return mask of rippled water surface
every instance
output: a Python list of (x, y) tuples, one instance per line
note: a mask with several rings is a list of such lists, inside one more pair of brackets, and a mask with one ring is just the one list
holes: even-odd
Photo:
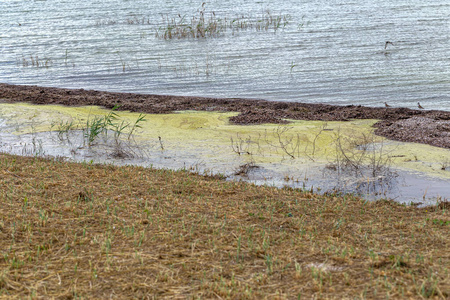
[[(152, 1), (98, 0), (80, 2), (67, 0), (29, 1), (2, 0), (0, 4), (0, 82), (140, 93), (259, 98), (275, 100), (380, 106), (386, 101), (393, 106), (416, 107), (419, 100), (426, 109), (450, 109), (450, 3), (446, 0), (425, 1), (411, 0), (390, 1), (386, 0), (375, 1), (311, 0), (300, 1), (208, 0), (203, 8), (201, 1), (183, 0)], [(229, 25), (235, 18), (245, 22), (244, 29), (228, 28), (215, 37), (177, 39), (164, 39), (155, 35), (164, 33), (167, 28), (167, 19), (187, 23), (203, 9), (206, 19), (226, 20)], [(256, 30), (257, 25), (270, 18), (282, 18), (276, 31), (273, 24), (266, 30)], [(392, 42), (385, 50), (385, 41)]]

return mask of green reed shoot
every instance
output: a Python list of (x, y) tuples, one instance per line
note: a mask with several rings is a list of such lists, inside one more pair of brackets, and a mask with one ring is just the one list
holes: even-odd
[(129, 141), (136, 130), (137, 129), (143, 127), (139, 124), (146, 121), (145, 116), (145, 115), (141, 113), (138, 117), (138, 118), (133, 125), (132, 125), (130, 130), (128, 134), (128, 139)]

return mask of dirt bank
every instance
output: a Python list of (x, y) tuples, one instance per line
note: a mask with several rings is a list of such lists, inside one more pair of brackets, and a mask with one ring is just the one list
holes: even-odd
[(120, 104), (120, 110), (126, 110), (149, 113), (167, 113), (179, 110), (227, 111), (240, 112), (238, 116), (231, 118), (231, 122), (238, 124), (285, 123), (284, 119), (311, 120), (342, 121), (356, 119), (380, 119), (381, 121), (375, 124), (377, 134), (395, 140), (401, 141), (422, 143), (450, 149), (450, 112), (431, 110), (414, 110), (406, 108), (365, 107), (360, 105), (337, 106), (333, 105), (284, 102), (277, 102), (262, 100), (212, 98), (140, 94), (128, 93), (118, 93), (78, 89), (69, 89), (14, 85), (0, 83), (0, 100), (7, 102), (27, 102), (37, 104), (58, 104), (74, 106), (85, 105), (97, 105), (111, 108)]

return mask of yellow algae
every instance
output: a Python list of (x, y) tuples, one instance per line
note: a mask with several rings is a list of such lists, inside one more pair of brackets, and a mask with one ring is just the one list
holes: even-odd
[(393, 165), (406, 170), (413, 170), (444, 178), (450, 178), (450, 172), (448, 171), (450, 166), (450, 150), (417, 143), (412, 143), (395, 142), (387, 144), (386, 150), (393, 159)]
[(72, 107), (57, 105), (36, 105), (25, 103), (16, 103), (12, 104), (6, 103), (0, 103), (0, 118), (4, 119), (8, 125), (16, 125), (14, 134), (23, 134), (35, 132), (35, 133), (48, 131), (58, 123), (62, 122), (73, 121), (74, 125), (81, 126), (84, 124), (89, 117), (100, 116), (105, 115), (106, 110), (96, 106), (88, 106)]
[[(225, 162), (236, 159), (257, 164), (283, 163), (291, 166), (298, 165), (299, 170), (305, 163), (329, 163), (335, 160), (338, 139), (355, 154), (363, 150), (364, 144), (373, 143), (372, 147), (381, 154), (391, 158), (394, 167), (421, 172), (445, 178), (450, 178), (450, 172), (441, 169), (445, 164), (450, 165), (450, 150), (420, 144), (396, 142), (373, 136), (373, 125), (378, 120), (355, 120), (344, 122), (334, 122), (291, 120), (290, 124), (235, 125), (229, 123), (229, 118), (238, 114), (233, 112), (224, 112), (184, 111), (167, 114), (147, 114), (141, 128), (135, 132), (134, 139), (139, 142), (156, 141), (160, 138), (165, 148), (175, 151), (187, 151)], [(56, 130), (61, 122), (72, 122), (79, 129), (85, 127), (87, 120), (107, 115), (111, 111), (97, 106), (72, 107), (56, 105), (35, 105), (23, 103), (12, 104), (0, 103), (0, 118), (17, 134), (34, 133)], [(130, 125), (125, 131), (129, 130), (136, 121), (140, 114), (126, 111), (117, 111), (120, 121)]]

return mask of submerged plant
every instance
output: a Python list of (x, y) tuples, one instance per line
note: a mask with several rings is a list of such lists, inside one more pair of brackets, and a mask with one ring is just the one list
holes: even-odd
[(382, 139), (376, 136), (373, 132), (355, 137), (343, 137), (338, 129), (334, 139), (335, 151), (333, 161), (326, 168), (335, 171), (340, 181), (347, 176), (355, 185), (356, 190), (361, 190), (366, 187), (368, 191), (372, 190), (375, 192), (385, 187), (389, 187), (393, 180), (397, 175), (391, 168), (391, 160), (390, 151), (386, 151), (384, 144)]
[(22, 55), (22, 58), (20, 59), (20, 63), (18, 62), (18, 65), (21, 64), (24, 67), (28, 67), (30, 66), (39, 68), (43, 67), (46, 68), (50, 68), (48, 67), (52, 66), (53, 62), (51, 59), (47, 58), (42, 59), (37, 55), (31, 55), (28, 57)]
[[(265, 137), (266, 143), (277, 149), (279, 149), (285, 154), (292, 159), (296, 159), (294, 158), (300, 156), (300, 150), (301, 138), (299, 134), (287, 134), (293, 127), (283, 126), (279, 126), (273, 130), (271, 139), (268, 135), (267, 132)], [(272, 137), (276, 141), (272, 143)]]
[[(257, 140), (253, 140), (249, 135), (247, 138), (243, 138), (237, 134), (235, 139), (232, 138), (234, 137), (230, 137), (231, 147), (233, 152), (239, 155), (245, 154), (249, 155), (253, 155), (256, 151), (260, 152), (261, 148), (260, 150), (259, 137)], [(258, 149), (253, 149), (255, 147)]]
[(86, 122), (86, 127), (84, 133), (84, 137), (86, 138), (88, 146), (91, 146), (97, 138), (102, 132), (106, 132), (106, 128), (105, 124), (104, 119), (103, 117), (99, 117), (95, 116), (93, 120), (89, 119)]
[(200, 9), (198, 10), (198, 14), (189, 18), (180, 14), (176, 17), (162, 16), (162, 24), (156, 32), (156, 37), (167, 40), (173, 39), (218, 37), (225, 33), (228, 29), (233, 32), (252, 29), (256, 31), (267, 31), (272, 29), (275, 33), (279, 28), (285, 28), (290, 22), (292, 18), (290, 15), (273, 15), (269, 10), (265, 10), (260, 17), (253, 18), (249, 16), (244, 15), (230, 19), (217, 17), (214, 11), (206, 13), (206, 2), (203, 2)]
[(68, 134), (70, 130), (72, 130), (76, 127), (73, 121), (73, 120), (62, 121), (62, 120), (58, 122), (52, 122), (51, 125), (51, 130), (55, 129), (57, 133), (59, 140), (63, 140), (64, 136), (64, 134)]
[(291, 60), (290, 69), (290, 73), (292, 73), (294, 68), (295, 67), (298, 65), (294, 63), (296, 62), (292, 61)]
[(135, 133), (138, 128), (142, 128), (141, 123), (146, 121), (144, 114), (140, 114), (134, 123), (131, 123), (120, 119), (120, 117), (116, 111), (120, 107), (116, 104), (109, 113), (104, 116), (96, 116), (92, 119), (88, 118), (83, 135), (88, 146), (92, 146), (99, 137), (103, 136), (106, 141), (108, 140), (108, 134), (112, 132), (113, 137), (115, 152), (121, 154), (115, 156), (125, 156), (123, 152), (122, 145), (124, 140), (122, 137), (125, 133), (128, 141), (132, 140)]

